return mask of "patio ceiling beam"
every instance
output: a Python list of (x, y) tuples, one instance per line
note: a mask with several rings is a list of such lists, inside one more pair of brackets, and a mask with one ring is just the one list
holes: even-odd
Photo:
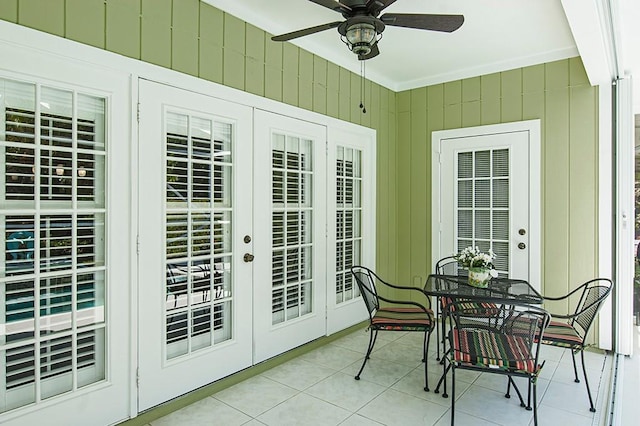
[(616, 40), (616, 34), (612, 34), (612, 24), (611, 19), (617, 18), (610, 14), (609, 4), (607, 0), (561, 0), (562, 5), (577, 47), (583, 62), (590, 83), (594, 86), (608, 84), (617, 76), (618, 64), (617, 53), (615, 44)]

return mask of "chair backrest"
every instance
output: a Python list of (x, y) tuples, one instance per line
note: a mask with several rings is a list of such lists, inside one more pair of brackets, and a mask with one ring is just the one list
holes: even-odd
[[(550, 315), (542, 308), (515, 301), (507, 305), (493, 306), (489, 304), (478, 303), (472, 305), (463, 301), (452, 300), (446, 307), (447, 316), (451, 322), (452, 338), (457, 341), (455, 346), (457, 351), (470, 353), (475, 351), (486, 352), (487, 358), (484, 362), (503, 368), (508, 367), (520, 370), (533, 371), (537, 368), (541, 340), (536, 337), (541, 334), (550, 322)], [(509, 345), (517, 346), (517, 351), (521, 358), (510, 358), (513, 354), (514, 347), (506, 347)], [(512, 336), (516, 340), (502, 339), (493, 335)]]
[[(435, 273), (439, 275), (452, 275), (465, 276), (467, 275), (467, 271), (461, 268), (455, 256), (451, 255), (438, 260), (435, 266)], [(446, 304), (451, 303), (451, 298), (440, 298), (440, 308), (444, 309)]]
[(607, 278), (595, 278), (581, 285), (578, 289), (582, 288), (582, 293), (574, 314), (570, 322), (577, 330), (583, 332), (581, 337), (585, 338), (589, 330), (603, 303), (611, 292), (613, 287), (613, 281)]
[[(551, 317), (549, 313), (540, 307), (528, 305), (509, 305), (510, 311), (509, 316), (504, 322), (504, 329), (506, 333), (523, 337), (529, 340), (537, 340), (540, 334), (548, 325)], [(500, 308), (504, 309), (505, 305)]]
[(466, 275), (466, 271), (461, 268), (456, 258), (453, 255), (442, 258), (438, 260), (435, 266), (435, 273), (441, 275)]
[(370, 316), (371, 318), (380, 306), (380, 304), (376, 287), (376, 281), (380, 279), (375, 273), (368, 268), (361, 266), (352, 266), (351, 272), (356, 282)]

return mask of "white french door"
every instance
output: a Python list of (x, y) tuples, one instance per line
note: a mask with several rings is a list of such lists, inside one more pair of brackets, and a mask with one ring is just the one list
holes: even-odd
[(139, 179), (139, 410), (143, 410), (327, 334), (349, 326), (366, 318), (366, 311), (348, 271), (353, 264), (373, 265), (375, 233), (374, 206), (375, 143), (371, 132), (335, 133), (335, 141), (328, 145), (326, 126), (255, 109), (141, 79), (139, 87), (140, 116)]
[(247, 367), (252, 364), (251, 327), (252, 307), (251, 299), (252, 275), (251, 264), (243, 262), (242, 252), (252, 252), (250, 242), (245, 242), (244, 235), (251, 235), (251, 174), (252, 112), (251, 108), (168, 86), (140, 80), (139, 217), (139, 411), (143, 410)]
[(326, 127), (280, 115), (257, 110), (255, 114), (254, 173), (254, 304), (253, 334), (254, 338), (254, 362), (259, 362), (317, 338), (326, 334), (326, 217)]
[(533, 122), (522, 122), (533, 126), (499, 125), (434, 133), (434, 174), (434, 218), (434, 230), (440, 230), (433, 248), (434, 258), (443, 257), (459, 251), (468, 246), (478, 246), (481, 251), (493, 250), (497, 255), (494, 264), (500, 275), (529, 280), (534, 287), (540, 289), (539, 272), (539, 224), (538, 170), (535, 146), (539, 145)]

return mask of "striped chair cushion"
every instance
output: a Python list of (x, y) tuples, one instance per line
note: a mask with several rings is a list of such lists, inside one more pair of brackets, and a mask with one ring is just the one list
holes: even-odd
[(535, 365), (535, 359), (530, 350), (530, 344), (523, 338), (519, 336), (491, 333), (484, 330), (463, 330), (454, 329), (452, 333), (453, 337), (453, 355), (455, 362), (476, 366), (481, 366), (523, 372), (531, 374), (537, 374), (541, 367)]
[[(465, 310), (465, 315), (484, 316), (495, 316), (499, 314), (499, 309), (494, 303), (486, 302), (477, 302), (469, 300), (463, 299), (458, 299), (457, 304), (464, 312)], [(453, 302), (453, 299), (449, 298), (441, 298), (441, 305), (443, 309), (449, 304)], [(453, 305), (450, 309), (454, 309)]]
[(383, 330), (414, 331), (424, 331), (433, 327), (433, 320), (434, 316), (432, 310), (427, 310), (427, 313), (418, 308), (402, 308), (388, 307), (386, 308), (380, 308), (376, 313), (372, 319), (371, 326), (376, 329)]
[(542, 342), (543, 344), (576, 349), (582, 347), (583, 343), (583, 338), (579, 336), (575, 329), (570, 325), (564, 322), (551, 321), (544, 332)]

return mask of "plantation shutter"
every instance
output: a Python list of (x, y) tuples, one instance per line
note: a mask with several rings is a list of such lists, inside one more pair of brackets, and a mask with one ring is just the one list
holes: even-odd
[(0, 155), (2, 162), (0, 177), (0, 246), (3, 253), (0, 265), (0, 412), (39, 402), (56, 395), (73, 391), (105, 378), (105, 225), (106, 221), (104, 176), (106, 155), (105, 136), (106, 100), (102, 98), (73, 91), (2, 78), (0, 82), (0, 106), (2, 121), (0, 128)]
[(361, 295), (353, 280), (350, 268), (355, 265), (360, 265), (362, 257), (362, 231), (361, 227), (362, 217), (362, 154), (361, 150), (346, 147), (338, 146), (336, 154), (336, 292), (335, 296), (337, 304), (351, 300)]
[(232, 124), (190, 114), (166, 111), (166, 132), (165, 139), (166, 161), (166, 282), (164, 310), (165, 322), (166, 360), (182, 357), (227, 341), (232, 338), (231, 309), (233, 298), (231, 282), (231, 221), (232, 213), (231, 188), (233, 161), (231, 149), (232, 141)]
[(280, 324), (310, 314), (312, 310), (313, 279), (312, 256), (313, 245), (312, 232), (313, 207), (312, 202), (312, 185), (313, 177), (312, 140), (281, 134), (274, 134), (272, 150), (272, 239), (272, 324)]
[(509, 275), (509, 188), (510, 184), (509, 171), (509, 149), (489, 149), (489, 150), (467, 151), (457, 153), (457, 198), (456, 202), (457, 232), (456, 242), (458, 251), (470, 246), (477, 246), (481, 252), (486, 252), (491, 249), (497, 255), (493, 265), (501, 275)]

